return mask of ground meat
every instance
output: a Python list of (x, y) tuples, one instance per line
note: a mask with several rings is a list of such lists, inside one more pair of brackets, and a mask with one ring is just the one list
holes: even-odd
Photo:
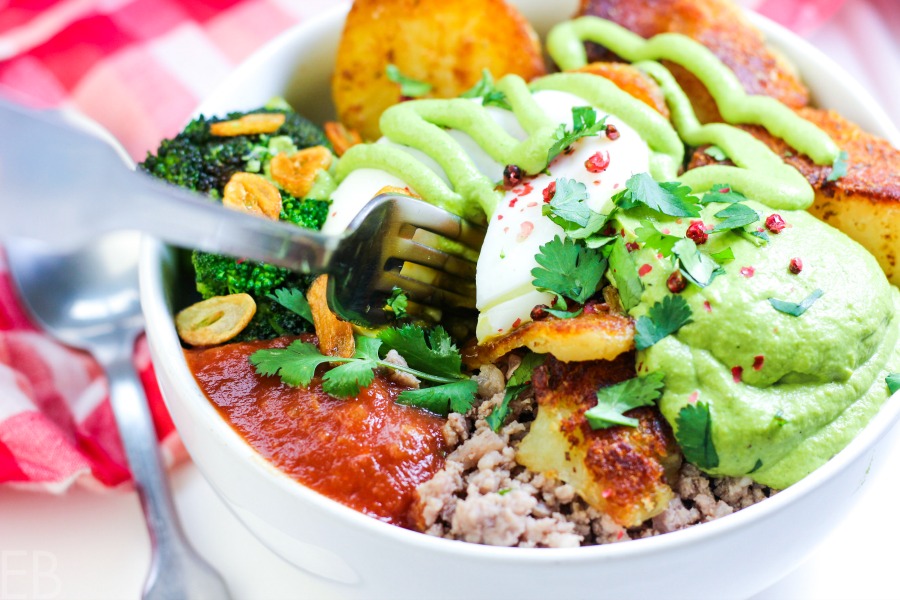
[[(420, 387), (420, 380), (414, 375), (391, 369), (389, 370), (390, 378), (401, 385), (417, 389)], [(408, 367), (408, 364), (402, 355), (392, 348), (385, 356), (384, 361), (401, 367)]]
[(527, 432), (536, 410), (533, 395), (527, 392), (511, 403), (506, 423), (495, 433), (485, 420), (503, 400), (505, 380), (519, 364), (510, 360), (503, 371), (493, 366), (483, 366), (477, 378), (480, 401), (465, 415), (454, 413), (449, 416), (443, 431), (449, 451), (444, 466), (432, 479), (418, 486), (411, 514), (414, 528), (434, 536), (500, 546), (537, 547), (566, 547), (612, 543), (659, 535), (725, 516), (771, 496), (773, 491), (747, 478), (711, 478), (689, 463), (683, 463), (672, 485), (675, 497), (664, 511), (636, 528), (626, 529), (584, 502), (572, 486), (552, 477), (527, 471), (515, 461), (516, 447)]

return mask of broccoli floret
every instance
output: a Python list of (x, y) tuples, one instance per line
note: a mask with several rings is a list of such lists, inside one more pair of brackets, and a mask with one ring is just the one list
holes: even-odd
[[(317, 145), (330, 146), (323, 131), (282, 103), (247, 112), (235, 112), (220, 118), (199, 117), (190, 122), (183, 131), (172, 139), (163, 141), (155, 155), (151, 154), (138, 166), (152, 175), (177, 185), (221, 199), (225, 185), (234, 173), (244, 171), (265, 173), (267, 163), (273, 153), (292, 146), (299, 149)], [(244, 292), (253, 296), (257, 304), (257, 314), (236, 340), (264, 339), (308, 331), (311, 327), (304, 319), (267, 297), (279, 288), (307, 289), (312, 278), (278, 267), (194, 250), (191, 257), (197, 290), (203, 298)], [(285, 123), (274, 133), (225, 137), (210, 135), (210, 123), (238, 119), (248, 113), (279, 112), (285, 114)], [(328, 200), (298, 199), (282, 190), (283, 206), (280, 219), (310, 229), (319, 230), (326, 219), (329, 204)]]

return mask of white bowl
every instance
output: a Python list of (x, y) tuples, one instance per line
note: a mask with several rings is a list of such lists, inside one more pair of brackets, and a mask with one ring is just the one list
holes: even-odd
[[(900, 394), (890, 399), (864, 431), (829, 463), (782, 493), (723, 519), (657, 537), (613, 545), (568, 549), (526, 549), (490, 547), (435, 538), (382, 523), (311, 491), (274, 468), (233, 431), (198, 388), (185, 362), (172, 320), (176, 282), (180, 276), (172, 250), (149, 240), (142, 251), (141, 288), (151, 350), (165, 400), (190, 455), (212, 486), (245, 525), (272, 550), (296, 566), (334, 582), (337, 594), (349, 598), (502, 598), (563, 597), (644, 598), (653, 596), (703, 598), (745, 597), (766, 588), (795, 568), (850, 508), (878, 454), (878, 443), (900, 417)], [(207, 115), (257, 107), (278, 94), (286, 97), (301, 113), (320, 122), (331, 116), (330, 78), (345, 9), (306, 22), (278, 37), (248, 60), (197, 110)], [(754, 18), (773, 44), (797, 65), (817, 104), (835, 109), (864, 128), (900, 144), (900, 136), (874, 101), (839, 67), (796, 36), (764, 19)], [(573, 14), (575, 7), (532, 0), (517, 3), (541, 35), (561, 16)]]

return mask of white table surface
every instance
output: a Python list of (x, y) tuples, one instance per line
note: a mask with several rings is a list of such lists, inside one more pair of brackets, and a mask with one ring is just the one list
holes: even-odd
[[(58, 497), (0, 489), (0, 599), (138, 599), (149, 560), (149, 543), (135, 494), (99, 494), (79, 489)], [(855, 600), (900, 599), (900, 548), (900, 520), (893, 514), (900, 497), (900, 430), (895, 430), (886, 443), (882, 467), (871, 473), (854, 509), (797, 570), (775, 585), (755, 596), (753, 600)], [(178, 507), (191, 541), (226, 577), (236, 600), (313, 599), (338, 599), (341, 595), (317, 579), (297, 570), (278, 558), (249, 534), (216, 496), (194, 466), (187, 463), (171, 475)], [(900, 42), (893, 32), (900, 31), (900, 3), (895, 0), (849, 0), (836, 19), (811, 36), (814, 43), (853, 73), (878, 98), (896, 122), (900, 122)]]

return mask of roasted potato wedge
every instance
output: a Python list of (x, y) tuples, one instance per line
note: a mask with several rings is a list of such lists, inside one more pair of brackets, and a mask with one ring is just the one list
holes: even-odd
[(516, 460), (531, 470), (552, 475), (570, 484), (587, 503), (608, 515), (625, 528), (635, 526), (663, 511), (674, 496), (670, 483), (681, 463), (681, 457), (669, 426), (655, 407), (634, 409), (626, 414), (639, 420), (638, 427), (617, 426), (592, 431), (583, 413), (597, 403), (596, 392), (598, 388), (611, 385), (635, 376), (635, 356), (630, 351), (614, 361), (564, 363), (549, 357), (544, 365), (536, 369), (532, 380), (539, 412), (529, 432), (519, 445)]
[(608, 79), (618, 87), (646, 104), (667, 118), (669, 118), (669, 111), (661, 90), (655, 81), (634, 66), (625, 63), (605, 62), (593, 62), (576, 71), (594, 74)]
[[(825, 131), (848, 156), (846, 175), (834, 181), (827, 180), (833, 167), (817, 165), (807, 156), (799, 154), (782, 140), (772, 135), (760, 126), (744, 126), (743, 128), (765, 143), (776, 153), (784, 157), (784, 161), (798, 169), (816, 190), (815, 200), (809, 211), (858, 242), (876, 257), (892, 284), (900, 286), (900, 269), (897, 264), (900, 253), (900, 151), (884, 140), (865, 132), (833, 111), (802, 107), (797, 113)], [(699, 148), (693, 155), (688, 168), (699, 167), (716, 161)]]
[[(766, 45), (762, 34), (748, 22), (737, 5), (727, 0), (657, 0), (637, 3), (632, 0), (582, 0), (579, 15), (591, 15), (611, 20), (645, 38), (667, 32), (683, 34), (705, 45), (736, 74), (748, 93), (771, 96), (793, 108), (799, 108), (808, 104), (810, 94), (789, 64)], [(667, 63), (674, 75), (693, 103), (698, 117), (703, 122), (721, 121), (719, 113), (713, 100), (699, 80), (683, 68)], [(589, 45), (588, 49), (590, 60), (612, 60), (615, 56), (597, 45)]]
[(332, 83), (333, 96), (339, 118), (346, 127), (359, 131), (365, 139), (374, 140), (380, 136), (379, 117), (386, 108), (401, 101), (400, 87), (386, 77), (386, 66), (394, 63), (405, 76), (432, 84), (428, 97), (445, 98), (455, 97), (474, 86), (480, 79), (485, 68), (496, 78), (513, 72), (528, 80), (544, 73), (545, 69), (538, 39), (530, 25), (517, 11), (502, 0), (356, 0), (348, 15), (336, 58), (336, 67)]

